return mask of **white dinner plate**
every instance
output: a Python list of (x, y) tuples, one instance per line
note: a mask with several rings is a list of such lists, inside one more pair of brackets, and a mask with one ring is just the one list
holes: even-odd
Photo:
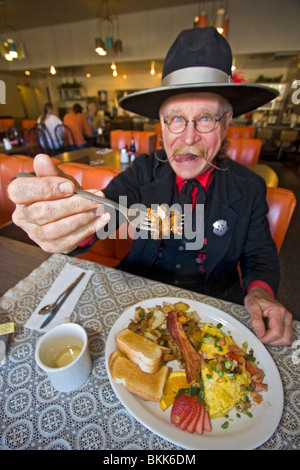
[[(248, 328), (231, 316), (220, 310), (209, 305), (188, 299), (169, 297), (162, 297), (149, 299), (132, 306), (123, 313), (112, 327), (107, 339), (105, 355), (107, 372), (113, 389), (121, 402), (130, 413), (143, 425), (157, 435), (168, 441), (185, 449), (225, 449), (256, 449), (270, 438), (277, 428), (281, 418), (283, 407), (283, 388), (278, 370), (270, 354), (264, 346)], [(127, 326), (134, 317), (135, 307), (140, 306), (144, 308), (153, 307), (168, 302), (173, 304), (180, 301), (186, 302), (190, 307), (189, 311), (197, 311), (202, 322), (210, 322), (216, 325), (219, 323), (223, 324), (222, 331), (226, 333), (230, 331), (235, 342), (240, 346), (247, 340), (249, 348), (253, 349), (257, 361), (265, 373), (264, 382), (268, 384), (268, 391), (262, 393), (263, 401), (260, 405), (253, 403), (251, 408), (252, 418), (242, 414), (240, 418), (236, 417), (236, 412), (234, 408), (229, 414), (229, 418), (219, 418), (212, 420), (212, 431), (201, 435), (196, 433), (191, 434), (187, 431), (183, 431), (170, 423), (170, 408), (163, 412), (160, 407), (159, 403), (148, 402), (143, 400), (126, 390), (123, 385), (115, 383), (111, 377), (108, 366), (108, 360), (111, 354), (117, 349), (115, 341), (115, 334)], [(229, 421), (229, 427), (225, 430), (221, 426), (225, 421)]]

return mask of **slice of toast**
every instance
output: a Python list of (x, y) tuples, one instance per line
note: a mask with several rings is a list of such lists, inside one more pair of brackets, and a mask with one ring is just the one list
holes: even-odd
[(119, 351), (114, 351), (109, 358), (109, 369), (112, 377), (115, 382), (121, 384), (129, 391), (137, 395), (144, 400), (148, 401), (159, 402), (162, 397), (165, 384), (170, 370), (168, 366), (163, 366), (156, 372), (153, 375), (142, 371), (139, 366), (131, 361)]
[(142, 371), (152, 374), (156, 372), (163, 364), (163, 350), (157, 343), (127, 328), (126, 328), (115, 335), (115, 340), (119, 350), (129, 358), (129, 359), (140, 367)]

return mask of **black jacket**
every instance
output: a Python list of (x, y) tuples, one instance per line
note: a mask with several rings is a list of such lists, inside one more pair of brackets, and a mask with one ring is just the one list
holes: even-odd
[[(236, 302), (242, 302), (242, 297), (245, 293), (248, 285), (253, 281), (259, 280), (267, 283), (276, 294), (280, 278), (278, 257), (275, 244), (271, 237), (267, 217), (268, 207), (266, 201), (266, 188), (264, 180), (245, 167), (227, 158), (217, 159), (217, 166), (222, 169), (215, 171), (214, 176), (213, 188), (211, 192), (207, 223), (206, 284), (199, 289), (208, 295), (227, 299)], [(158, 161), (154, 156), (141, 155), (135, 161), (131, 167), (114, 178), (104, 190), (105, 196), (118, 202), (120, 195), (127, 196), (128, 207), (136, 203), (141, 203), (148, 207), (152, 204), (160, 204), (165, 203), (171, 206), (174, 192), (175, 174), (167, 161), (163, 163)], [(151, 278), (154, 264), (158, 254), (161, 242), (156, 240), (139, 238), (133, 241), (131, 251), (121, 265), (121, 269)], [(226, 220), (229, 230), (222, 236), (214, 235), (213, 230), (213, 223), (221, 219)], [(243, 289), (241, 290), (237, 267), (239, 263), (243, 280)], [(162, 159), (166, 158), (164, 151), (159, 151), (158, 156)], [(168, 278), (164, 278), (165, 282), (169, 282)]]
[[(168, 275), (168, 266), (159, 278), (155, 264), (161, 245), (161, 241), (148, 238), (138, 238), (133, 240), (130, 252), (120, 265), (120, 269), (146, 277), (156, 279), (169, 284), (174, 283), (179, 286), (237, 303), (243, 303), (243, 298), (250, 283), (254, 281), (262, 281), (268, 284), (276, 295), (278, 289), (280, 277), (279, 261), (276, 246), (271, 236), (267, 218), (268, 208), (266, 200), (266, 186), (264, 180), (246, 167), (235, 162), (228, 158), (217, 158), (216, 163), (219, 168), (214, 173), (213, 188), (209, 192), (209, 210), (205, 211), (207, 228), (206, 233), (207, 240), (205, 270), (205, 281), (200, 285), (191, 287), (187, 284), (175, 283), (173, 277)], [(139, 203), (149, 208), (153, 204), (167, 204), (171, 206), (174, 201), (175, 174), (166, 159), (165, 151), (158, 151), (158, 157), (167, 161), (160, 162), (152, 155), (140, 155), (128, 169), (115, 177), (103, 190), (107, 198), (119, 202), (119, 196), (127, 196), (127, 207)], [(219, 220), (227, 221), (228, 230), (222, 237), (213, 233), (213, 223)], [(77, 255), (89, 248), (78, 248), (69, 255)], [(101, 238), (107, 236), (103, 232), (97, 235)], [(242, 273), (242, 286), (240, 277)], [(98, 240), (96, 235), (94, 242)]]

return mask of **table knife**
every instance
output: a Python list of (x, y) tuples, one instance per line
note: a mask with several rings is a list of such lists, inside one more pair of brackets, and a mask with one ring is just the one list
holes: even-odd
[(46, 327), (53, 319), (66, 299), (83, 277), (84, 277), (85, 273), (81, 273), (80, 275), (71, 285), (69, 289), (66, 293), (65, 295), (53, 310), (48, 316), (45, 320), (40, 327), (41, 329)]

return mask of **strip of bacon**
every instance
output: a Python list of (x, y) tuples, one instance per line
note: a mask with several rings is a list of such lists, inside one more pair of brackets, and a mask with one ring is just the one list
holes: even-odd
[(168, 313), (167, 322), (167, 328), (170, 334), (173, 338), (177, 344), (181, 351), (185, 362), (186, 368), (186, 377), (189, 382), (195, 381), (199, 381), (200, 374), (201, 368), (201, 360), (200, 356), (196, 351), (188, 339), (183, 329), (183, 326), (178, 317), (181, 313), (176, 311), (172, 311)]

